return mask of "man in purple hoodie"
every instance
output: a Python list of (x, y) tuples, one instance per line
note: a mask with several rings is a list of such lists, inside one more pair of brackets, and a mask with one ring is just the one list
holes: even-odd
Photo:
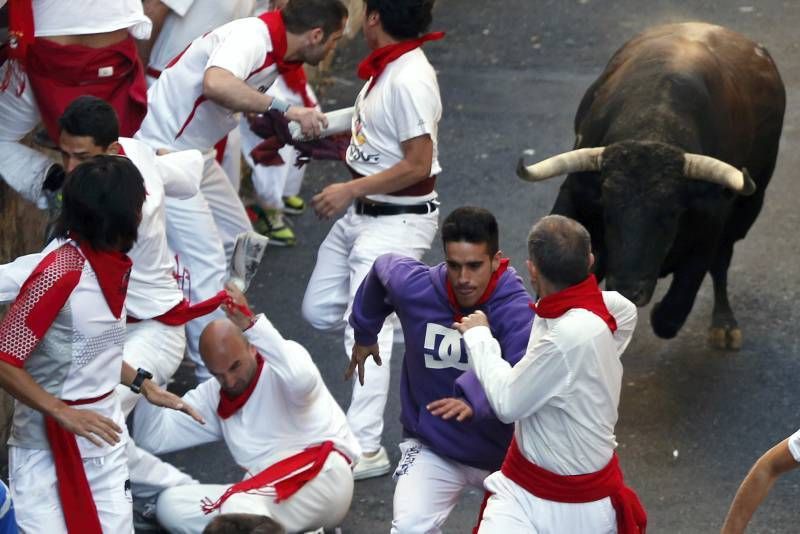
[(346, 377), (350, 378), (357, 368), (360, 382), (364, 384), (364, 362), (371, 355), (380, 366), (377, 336), (386, 318), (395, 311), (403, 328), (406, 348), (401, 377), (401, 420), (404, 430), (404, 441), (399, 445), (403, 455), (394, 475), (396, 481), (392, 533), (437, 533), (467, 486), (483, 489), (483, 478), (500, 467), (514, 428), (497, 420), (474, 373), (469, 371), (468, 358), (460, 333), (450, 325), (476, 310), (481, 310), (493, 318), (491, 331), (503, 348), (502, 355), (513, 365), (524, 355), (533, 319), (529, 296), (520, 278), (499, 251), (497, 222), (491, 213), (481, 208), (461, 207), (452, 212), (441, 227), (446, 262), (433, 267), (411, 258), (390, 254), (379, 257), (357, 291), (349, 321), (355, 332), (355, 345)]

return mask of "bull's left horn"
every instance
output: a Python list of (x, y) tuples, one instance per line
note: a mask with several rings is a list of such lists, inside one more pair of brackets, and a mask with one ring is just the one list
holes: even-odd
[(530, 166), (524, 165), (524, 158), (520, 157), (517, 168), (517, 175), (522, 179), (528, 181), (541, 181), (564, 174), (577, 172), (600, 171), (602, 164), (602, 153), (606, 147), (594, 147), (573, 150), (552, 157)]
[(744, 196), (748, 196), (756, 192), (756, 186), (745, 168), (741, 171), (729, 164), (718, 159), (707, 156), (687, 153), (685, 157), (684, 173), (687, 178), (706, 181), (726, 187)]

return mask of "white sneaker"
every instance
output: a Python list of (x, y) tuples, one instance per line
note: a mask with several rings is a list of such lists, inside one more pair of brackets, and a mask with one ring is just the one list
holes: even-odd
[(379, 450), (375, 455), (371, 456), (362, 455), (360, 459), (355, 465), (353, 469), (353, 476), (354, 480), (361, 480), (381, 476), (390, 472), (392, 467), (386, 450), (382, 445)]
[(242, 292), (246, 292), (250, 282), (255, 275), (257, 271), (265, 251), (269, 239), (265, 236), (253, 231), (248, 231), (238, 235), (236, 239), (229, 272), (229, 281), (233, 282)]

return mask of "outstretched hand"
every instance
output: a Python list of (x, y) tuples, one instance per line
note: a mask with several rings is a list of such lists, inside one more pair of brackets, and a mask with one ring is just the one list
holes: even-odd
[(201, 424), (205, 424), (205, 420), (192, 406), (187, 403), (180, 397), (160, 387), (150, 380), (146, 380), (142, 385), (142, 393), (149, 403), (155, 406), (167, 408), (185, 413)]
[(57, 412), (52, 415), (62, 427), (78, 436), (84, 437), (98, 447), (102, 445), (101, 440), (113, 446), (119, 442), (122, 430), (114, 421), (91, 410), (85, 409), (78, 409), (65, 405)]
[(380, 357), (378, 343), (369, 346), (354, 344), (350, 363), (347, 368), (345, 374), (345, 380), (350, 380), (357, 367), (358, 371), (359, 382), (363, 387), (364, 383), (364, 375), (365, 371), (364, 366), (365, 362), (369, 356), (372, 356), (378, 366), (383, 365)]

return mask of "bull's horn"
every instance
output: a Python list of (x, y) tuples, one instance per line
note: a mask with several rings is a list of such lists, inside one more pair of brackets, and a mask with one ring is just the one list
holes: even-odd
[(718, 159), (707, 156), (687, 153), (685, 157), (684, 173), (687, 178), (706, 181), (724, 186), (744, 196), (752, 195), (756, 190), (756, 186), (745, 168), (741, 171), (733, 166)]
[(564, 174), (576, 172), (600, 171), (602, 162), (602, 154), (605, 147), (595, 147), (572, 150), (552, 157), (530, 166), (525, 166), (523, 156), (518, 160), (517, 175), (522, 179), (528, 181), (541, 181)]

